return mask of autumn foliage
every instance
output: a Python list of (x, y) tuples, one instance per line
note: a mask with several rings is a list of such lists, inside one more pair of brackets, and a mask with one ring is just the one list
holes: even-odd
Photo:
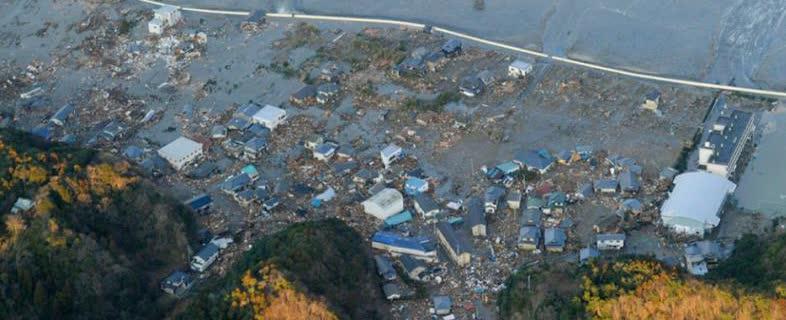
[(594, 318), (605, 319), (665, 319), (676, 320), (699, 319), (739, 319), (743, 320), (766, 319), (786, 319), (786, 300), (769, 298), (756, 294), (739, 293), (729, 289), (705, 283), (695, 279), (681, 280), (666, 273), (661, 273), (643, 283), (633, 291), (612, 299), (604, 300), (595, 300), (588, 305), (587, 309)]
[(295, 286), (273, 265), (264, 265), (256, 272), (247, 271), (242, 278), (240, 287), (233, 290), (230, 296), (233, 308), (243, 308), (250, 309), (254, 318), (258, 320), (294, 320), (303, 319), (330, 320), (339, 319), (328, 308), (325, 303), (308, 297), (297, 290)]
[(337, 218), (292, 224), (283, 230), (258, 240), (231, 269), (225, 277), (203, 287), (184, 312), (177, 315), (177, 319), (190, 320), (227, 319), (348, 319), (389, 319), (389, 307), (381, 293), (379, 278), (376, 273), (369, 246), (357, 232)]
[[(520, 270), (508, 283), (508, 288), (501, 293), (500, 300), (505, 302), (500, 305), (501, 316), (506, 319), (546, 319), (553, 318), (576, 319), (663, 319), (674, 320), (707, 319), (786, 319), (786, 300), (775, 296), (756, 293), (728, 283), (717, 283), (692, 277), (649, 258), (625, 257), (610, 261), (595, 261), (583, 266), (562, 265), (558, 267)], [(571, 288), (569, 284), (560, 282), (571, 281), (570, 274), (579, 274), (573, 282), (579, 282), (579, 286), (570, 297), (571, 290), (562, 290), (562, 295), (553, 295), (559, 287)], [(529, 279), (533, 289), (528, 289)]]
[(745, 292), (735, 288), (709, 283), (681, 274), (676, 270), (664, 266), (656, 261), (644, 259), (624, 259), (620, 261), (592, 263), (583, 278), (583, 296), (588, 316), (599, 319), (671, 319), (676, 320), (701, 319), (784, 319), (786, 315), (786, 300), (767, 297), (758, 294)]
[[(138, 319), (160, 318), (165, 308), (156, 301), (161, 294), (157, 284), (162, 274), (187, 261), (189, 241), (195, 237), (195, 225), (191, 213), (178, 202), (159, 194), (153, 186), (139, 177), (128, 163), (88, 150), (40, 142), (21, 132), (0, 129), (0, 255), (0, 319), (105, 319), (109, 318)], [(34, 207), (26, 212), (8, 213), (19, 197), (33, 200)]]

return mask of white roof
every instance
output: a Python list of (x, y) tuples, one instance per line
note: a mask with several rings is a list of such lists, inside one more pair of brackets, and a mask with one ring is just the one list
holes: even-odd
[(261, 121), (270, 122), (277, 122), (282, 117), (286, 115), (286, 111), (280, 108), (270, 105), (265, 105), (264, 107), (254, 114), (253, 118), (258, 121), (263, 122)]
[(734, 192), (736, 185), (723, 177), (702, 171), (698, 171), (680, 174), (674, 179), (675, 187), (661, 208), (661, 217), (663, 223), (681, 230), (702, 230), (708, 227), (717, 226), (720, 221), (718, 215), (728, 195)]
[(202, 144), (187, 138), (181, 136), (175, 140), (158, 150), (158, 154), (162, 157), (168, 160), (173, 159), (181, 159), (195, 152), (199, 151), (203, 148)]
[(522, 60), (514, 60), (510, 65), (510, 66), (518, 69), (525, 70), (529, 69), (533, 66), (531, 64)]
[(380, 152), (383, 157), (389, 157), (394, 155), (402, 151), (402, 148), (394, 144), (390, 144)]
[(370, 214), (382, 220), (400, 212), (403, 211), (403, 196), (397, 189), (387, 188), (382, 190), (363, 202), (362, 204), (366, 213)]

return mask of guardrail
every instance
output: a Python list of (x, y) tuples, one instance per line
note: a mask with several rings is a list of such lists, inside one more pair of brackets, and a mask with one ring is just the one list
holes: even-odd
[[(605, 66), (564, 57), (556, 56), (503, 43), (440, 27), (432, 26), (432, 32), (440, 33), (502, 49), (508, 50), (554, 61), (582, 67), (640, 79), (702, 88), (776, 97), (786, 97), (786, 92), (716, 84), (712, 83), (653, 75)], [(297, 13), (267, 13), (266, 16), (272, 18), (328, 21), (394, 25), (418, 29), (426, 28), (425, 24), (401, 20), (328, 15), (313, 15)], [(222, 10), (197, 8), (174, 5), (152, 0), (137, 0), (145, 3), (162, 6), (168, 5), (177, 7), (184, 11), (237, 16), (248, 16), (252, 12), (239, 10)]]

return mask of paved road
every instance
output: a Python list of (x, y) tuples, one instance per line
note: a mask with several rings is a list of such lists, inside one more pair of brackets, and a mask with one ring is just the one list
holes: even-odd
[[(548, 59), (554, 61), (639, 79), (716, 90), (723, 90), (748, 94), (786, 98), (786, 92), (716, 84), (712, 83), (653, 75), (604, 66), (555, 55), (551, 55), (541, 52), (518, 47), (456, 31), (439, 27), (434, 25), (431, 31), (456, 37), (497, 48), (525, 54), (539, 58)], [(424, 29), (426, 25), (419, 23), (401, 20), (368, 18), (345, 16), (321, 15), (313, 15), (293, 13), (267, 13), (267, 17), (283, 19), (295, 19), (325, 21), (346, 22), (393, 25), (419, 29)], [(181, 10), (211, 14), (242, 16), (249, 16), (251, 11), (210, 9), (178, 6)], [(137, 0), (146, 3), (156, 5), (167, 5), (167, 3), (151, 0)]]

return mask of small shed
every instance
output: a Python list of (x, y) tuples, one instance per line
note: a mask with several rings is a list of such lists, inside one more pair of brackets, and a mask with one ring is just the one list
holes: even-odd
[(647, 93), (644, 98), (644, 101), (641, 106), (643, 109), (650, 110), (654, 111), (658, 109), (659, 103), (661, 98), (661, 94), (659, 90), (653, 89), (653, 90)]
[(325, 104), (331, 101), (339, 94), (340, 88), (338, 84), (330, 82), (332, 83), (326, 83), (319, 86), (317, 90), (317, 95), (316, 99), (319, 104)]
[(323, 143), (318, 146), (313, 150), (313, 154), (314, 158), (318, 160), (327, 162), (332, 158), (336, 151), (336, 146), (331, 143)]
[(456, 39), (449, 39), (441, 46), (441, 50), (444, 55), (450, 57), (455, 56), (461, 54), (462, 50), (462, 43), (460, 40)]
[(447, 315), (451, 313), (452, 307), (452, 301), (450, 297), (445, 295), (437, 295), (432, 298), (432, 302), (434, 307), (435, 313), (438, 315)]
[(533, 68), (532, 64), (529, 63), (522, 60), (517, 59), (511, 63), (508, 67), (508, 76), (515, 78), (523, 78), (527, 76), (531, 72)]
[(184, 272), (180, 271), (175, 271), (164, 279), (162, 281), (160, 285), (161, 289), (165, 292), (172, 295), (180, 296), (186, 292), (191, 288), (193, 284), (193, 280), (190, 275)]
[(403, 149), (395, 144), (390, 144), (380, 151), (380, 156), (381, 160), (386, 168), (390, 166), (396, 159), (400, 158), (403, 154)]

